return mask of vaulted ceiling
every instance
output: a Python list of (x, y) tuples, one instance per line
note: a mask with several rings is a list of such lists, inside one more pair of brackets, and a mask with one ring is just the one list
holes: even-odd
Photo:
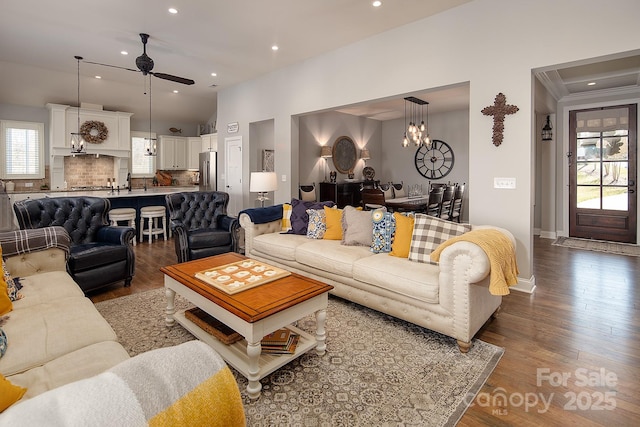
[[(153, 119), (185, 123), (205, 123), (216, 113), (218, 90), (265, 74), (385, 31), (441, 12), (473, 0), (387, 0), (378, 8), (372, 7), (372, 0), (323, 0), (319, 1), (279, 0), (262, 1), (248, 0), (177, 0), (170, 3), (159, 3), (153, 0), (113, 0), (101, 2), (74, 0), (55, 2), (36, 0), (4, 0), (0, 20), (0, 103), (43, 107), (47, 102), (77, 105), (77, 65), (74, 56), (79, 55), (87, 60), (136, 70), (135, 59), (143, 51), (139, 33), (150, 34), (146, 52), (156, 62), (153, 71), (194, 79), (196, 84), (189, 86), (152, 77)], [(639, 84), (640, 55), (630, 56), (546, 68), (535, 74), (556, 99), (580, 92)], [(101, 105), (108, 110), (133, 112), (138, 119), (149, 120), (149, 101), (147, 95), (149, 81), (139, 73), (111, 67), (80, 63), (81, 101)], [(468, 104), (468, 87), (463, 85), (414, 94), (429, 101), (431, 113), (462, 108)], [(340, 108), (342, 112), (384, 120), (402, 117), (404, 104), (400, 97)], [(169, 13), (168, 7), (176, 7), (178, 14)], [(589, 81), (597, 81), (596, 86), (586, 86)]]

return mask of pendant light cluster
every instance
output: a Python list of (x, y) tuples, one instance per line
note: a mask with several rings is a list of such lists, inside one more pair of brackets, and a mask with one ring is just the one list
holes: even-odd
[(80, 65), (80, 61), (84, 58), (80, 56), (73, 56), (77, 61), (77, 132), (71, 132), (71, 138), (70, 142), (71, 148), (71, 152), (74, 156), (77, 155), (82, 155), (86, 154), (86, 143), (84, 139), (83, 135), (80, 131)]
[[(429, 102), (420, 99), (415, 97), (405, 97), (405, 122), (406, 130), (402, 142), (402, 147), (407, 147), (412, 143), (416, 146), (423, 144), (428, 147), (432, 146), (428, 131), (428, 108)], [(424, 114), (425, 104), (427, 109), (427, 113), (426, 116)], [(407, 104), (408, 106), (409, 114), (407, 116)], [(425, 117), (426, 117), (426, 125), (425, 122)]]
[(145, 138), (146, 143), (146, 147), (145, 156), (157, 156), (157, 139), (152, 137), (151, 124), (151, 112), (152, 102), (151, 93), (152, 95), (151, 88), (151, 76), (149, 76), (149, 133), (148, 138)]

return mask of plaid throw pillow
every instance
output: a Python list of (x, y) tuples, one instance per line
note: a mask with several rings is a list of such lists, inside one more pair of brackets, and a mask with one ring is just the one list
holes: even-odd
[(412, 261), (427, 263), (431, 263), (429, 256), (441, 243), (451, 238), (465, 233), (471, 230), (470, 224), (461, 224), (447, 221), (424, 214), (416, 214), (409, 255), (408, 259)]
[(282, 227), (281, 231), (284, 232), (291, 230), (291, 219), (292, 205), (284, 202), (283, 207)]

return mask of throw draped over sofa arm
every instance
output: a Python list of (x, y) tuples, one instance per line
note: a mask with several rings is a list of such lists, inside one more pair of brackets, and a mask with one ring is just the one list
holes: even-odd
[(70, 256), (67, 262), (67, 270), (77, 284), (86, 292), (124, 280), (125, 287), (130, 285), (135, 271), (135, 256), (132, 246), (132, 241), (135, 236), (135, 228), (119, 226), (110, 226), (107, 220), (107, 215), (110, 208), (110, 201), (104, 198), (80, 196), (76, 197), (56, 197), (18, 201), (14, 205), (14, 210), (21, 229), (38, 229), (55, 226), (63, 227), (69, 235), (71, 242)]
[(207, 257), (224, 253), (237, 251), (237, 237), (239, 229), (237, 218), (228, 216), (227, 211), (229, 196), (226, 192), (211, 191), (213, 192), (183, 192), (170, 194), (165, 196), (167, 206), (170, 216), (170, 224), (175, 236), (175, 247), (178, 263)]

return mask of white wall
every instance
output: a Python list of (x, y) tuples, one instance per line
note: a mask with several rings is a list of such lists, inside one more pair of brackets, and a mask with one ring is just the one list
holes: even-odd
[[(411, 92), (428, 88), (470, 82), (469, 129), (469, 183), (470, 188), (469, 221), (478, 224), (495, 224), (509, 229), (516, 237), (520, 276), (523, 281), (533, 281), (531, 259), (534, 197), (533, 166), (535, 134), (534, 124), (532, 70), (540, 67), (637, 49), (640, 33), (636, 18), (640, 13), (640, 3), (635, 0), (610, 0), (604, 8), (602, 1), (566, 0), (513, 1), (509, 0), (476, 0), (440, 14), (370, 38), (245, 83), (221, 90), (218, 97), (218, 128), (223, 139), (226, 135), (225, 124), (238, 121), (242, 132), (246, 132), (247, 123), (273, 118), (278, 175), (297, 176), (298, 142), (297, 115)], [(519, 113), (506, 117), (503, 143), (499, 148), (491, 144), (492, 120), (479, 112), (492, 103), (499, 91), (506, 95), (508, 103), (519, 106)], [(514, 177), (518, 183), (516, 190), (498, 190), (493, 188), (493, 177)], [(615, 23), (615, 31), (585, 31), (585, 26), (596, 22)], [(282, 186), (276, 194), (276, 202), (290, 199), (294, 186)], [(249, 206), (247, 186), (245, 190), (245, 206)], [(249, 156), (245, 149), (244, 160), (248, 166)], [(416, 55), (416, 46), (420, 46), (420, 55)]]

